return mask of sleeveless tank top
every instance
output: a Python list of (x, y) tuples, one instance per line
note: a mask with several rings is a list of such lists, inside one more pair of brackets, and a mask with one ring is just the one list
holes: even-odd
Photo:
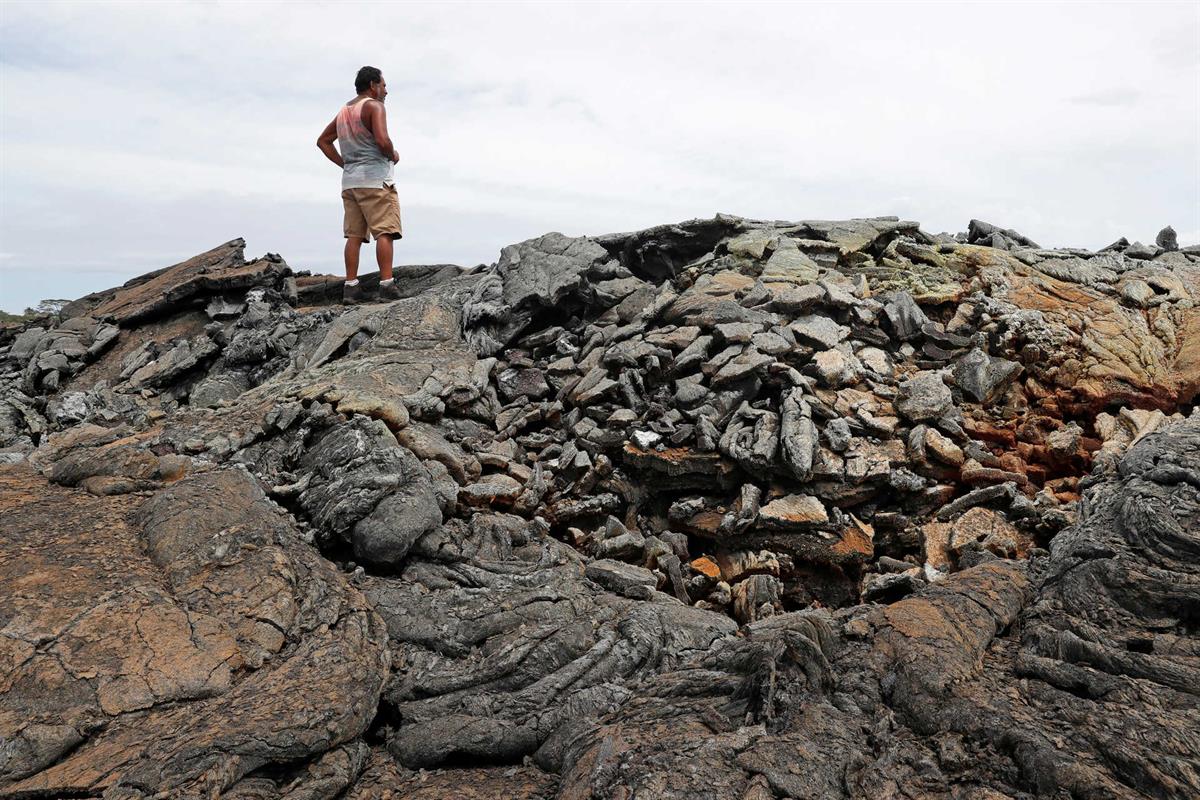
[(345, 163), (343, 168), (342, 189), (359, 188), (381, 188), (393, 183), (393, 163), (380, 150), (372, 134), (362, 122), (362, 110), (368, 98), (364, 98), (352, 105), (342, 106), (336, 118), (336, 126), (339, 150)]

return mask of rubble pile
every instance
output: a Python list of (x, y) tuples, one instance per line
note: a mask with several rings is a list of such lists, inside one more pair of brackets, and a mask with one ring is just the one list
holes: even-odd
[[(1151, 246), (1120, 240), (1099, 252), (1042, 248), (1020, 233), (973, 219), (966, 233), (932, 235), (899, 218), (788, 222), (717, 216), (625, 234), (542, 237), (506, 247), (495, 265), (466, 270), (448, 264), (397, 268), (405, 300), (344, 308), (338, 278), (296, 273), (276, 254), (246, 262), (241, 239), (64, 307), (60, 315), (0, 331), (0, 510), (5, 532), (0, 617), (8, 675), (0, 692), (0, 796), (445, 797), (469, 782), (485, 797), (853, 797), (901, 793), (948, 797), (1183, 796), (1198, 791), (1194, 556), (1200, 547), (1195, 402), (1200, 383), (1200, 252), (1165, 229)], [(1119, 743), (1108, 737), (1116, 719), (1147, 734)]]

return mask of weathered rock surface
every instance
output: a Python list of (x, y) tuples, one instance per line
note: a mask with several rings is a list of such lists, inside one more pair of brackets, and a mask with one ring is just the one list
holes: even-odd
[(505, 248), (497, 264), (467, 271), (446, 264), (398, 269), (404, 300), (342, 308), (336, 278), (293, 273), (277, 255), (245, 262), (240, 240), (69, 305), (62, 313), (0, 336), (0, 797), (442, 798), (1191, 797), (1200, 792), (1196, 559), (1200, 554), (1200, 311), (1200, 258), (1165, 229), (1153, 247), (1120, 241), (1101, 252), (1043, 249), (1022, 234), (974, 219), (967, 234), (932, 236), (898, 219), (783, 222), (719, 216), (625, 234), (574, 238), (554, 233)]
[(287, 516), (272, 507), (251, 475), (235, 470), (214, 471), (184, 479), (132, 508), (76, 490), (56, 488), (27, 467), (9, 467), (3, 472), (4, 586), (5, 673), (0, 728), (5, 744), (0, 769), (0, 792), (15, 796), (87, 795), (138, 796), (150, 790), (184, 797), (224, 793), (250, 773), (270, 765), (306, 761), (361, 735), (374, 717), (390, 661), (383, 620), (333, 566), (301, 540)]
[(118, 289), (87, 296), (69, 305), (65, 311), (70, 317), (85, 311), (90, 317), (126, 325), (179, 308), (198, 298), (259, 287), (279, 288), (281, 279), (291, 272), (278, 256), (271, 255), (246, 263), (243, 256), (244, 240), (236, 239), (181, 263), (130, 281)]

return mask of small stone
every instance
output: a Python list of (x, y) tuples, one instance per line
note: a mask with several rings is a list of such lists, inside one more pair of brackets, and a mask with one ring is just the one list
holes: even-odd
[(712, 386), (720, 386), (738, 381), (742, 379), (759, 369), (773, 363), (775, 359), (771, 356), (759, 353), (751, 346), (748, 350), (730, 361), (718, 370), (712, 377)]
[(827, 422), (822, 432), (830, 449), (837, 453), (844, 453), (849, 446), (852, 439), (852, 435), (849, 424), (845, 418), (838, 417)]
[(733, 612), (736, 619), (743, 624), (747, 624), (781, 611), (782, 584), (778, 578), (772, 575), (759, 574), (752, 576), (733, 587)]
[(769, 355), (777, 357), (786, 354), (794, 349), (794, 345), (782, 336), (774, 332), (757, 333), (752, 337), (751, 342), (756, 350)]
[(683, 408), (692, 408), (704, 401), (710, 395), (710, 390), (699, 382), (687, 381), (689, 382), (679, 381), (677, 387), (674, 397), (676, 403)]
[(863, 589), (863, 601), (868, 602), (876, 602), (888, 604), (895, 602), (917, 591), (926, 585), (923, 569), (919, 568), (913, 568), (900, 573), (884, 574), (871, 574), (865, 579)]
[(756, 281), (754, 285), (747, 291), (743, 294), (739, 300), (739, 304), (747, 308), (754, 308), (762, 305), (771, 299), (771, 291), (760, 281)]
[(1129, 279), (1122, 283), (1120, 289), (1121, 296), (1132, 305), (1138, 308), (1148, 308), (1151, 300), (1156, 296), (1155, 291), (1144, 281), (1137, 279)]
[(711, 578), (716, 579), (720, 577), (721, 571), (716, 562), (706, 556), (702, 556), (691, 561), (690, 566), (697, 572)]
[(44, 352), (38, 355), (37, 362), (40, 369), (47, 371), (67, 371), (69, 367), (70, 363), (66, 355), (58, 351)]
[(919, 422), (935, 420), (943, 415), (952, 406), (953, 400), (951, 392), (942, 379), (942, 374), (937, 371), (921, 371), (899, 385), (895, 404), (897, 411), (912, 422)]
[(924, 438), (924, 444), (927, 452), (942, 463), (953, 466), (961, 466), (965, 459), (963, 451), (950, 439), (935, 429), (926, 427)]
[(1168, 225), (1157, 234), (1155, 241), (1158, 247), (1162, 248), (1165, 252), (1176, 252), (1179, 248), (1177, 234), (1173, 227)]
[(610, 425), (619, 426), (625, 426), (636, 422), (638, 418), (637, 414), (633, 410), (622, 408), (613, 412), (608, 421)]
[(39, 327), (33, 327), (17, 335), (14, 340), (8, 355), (11, 358), (20, 362), (24, 362), (33, 357), (39, 350), (46, 337), (46, 329)]
[(843, 631), (847, 637), (854, 639), (863, 639), (870, 635), (872, 629), (869, 622), (863, 616), (856, 616), (846, 622), (843, 626)]
[(617, 381), (604, 377), (589, 388), (576, 395), (575, 402), (580, 406), (586, 406), (595, 403), (601, 398), (613, 392), (619, 385)]
[(1124, 250), (1123, 255), (1129, 258), (1144, 260), (1150, 260), (1157, 256), (1163, 250), (1160, 247), (1147, 245), (1138, 241), (1133, 244)]
[(347, 415), (360, 414), (383, 421), (393, 432), (409, 425), (410, 416), (406, 406), (395, 397), (361, 392), (350, 392), (338, 399), (336, 407), (339, 413)]
[(957, 361), (953, 369), (953, 374), (956, 385), (966, 394), (977, 402), (987, 404), (993, 402), (1022, 371), (1022, 366), (1016, 362), (988, 355), (979, 348), (975, 348)]
[(1084, 432), (1076, 422), (1072, 422), (1062, 428), (1052, 432), (1046, 437), (1046, 444), (1050, 452), (1061, 459), (1065, 459), (1082, 454), (1080, 445)]
[(751, 258), (757, 260), (762, 259), (768, 250), (776, 241), (776, 236), (769, 231), (759, 230), (751, 230), (729, 240), (725, 245), (727, 252), (731, 255)]
[(652, 431), (640, 430), (632, 433), (630, 439), (640, 448), (644, 450), (650, 449), (662, 441), (661, 435)]
[(762, 331), (763, 327), (757, 323), (728, 323), (716, 325), (716, 330), (727, 344), (747, 344), (751, 342), (753, 336)]
[(826, 292), (825, 302), (831, 306), (838, 308), (849, 308), (854, 306), (858, 303), (858, 299), (852, 294), (850, 287), (844, 286), (831, 280), (823, 279), (817, 283)]
[(627, 531), (616, 536), (598, 541), (596, 552), (597, 557), (603, 559), (614, 559), (627, 560), (636, 558), (640, 560), (646, 541), (644, 536), (634, 531)]
[(801, 343), (822, 349), (831, 349), (849, 336), (850, 330), (826, 316), (816, 315), (806, 315), (795, 320), (789, 328)]
[(778, 289), (773, 292), (773, 297), (767, 307), (771, 310), (781, 314), (794, 315), (806, 312), (816, 306), (818, 302), (824, 298), (825, 292), (818, 286), (814, 284), (805, 284), (803, 285)]
[(826, 509), (818, 498), (805, 494), (793, 494), (771, 501), (759, 511), (759, 521), (765, 527), (783, 530), (804, 528), (827, 522), (828, 516)]
[(836, 349), (831, 349), (816, 354), (813, 358), (813, 365), (818, 377), (825, 386), (836, 388), (842, 385), (843, 373), (847, 372), (849, 364), (845, 354)]
[(634, 587), (643, 586), (653, 589), (657, 584), (657, 578), (651, 571), (641, 567), (610, 559), (601, 559), (592, 562), (585, 567), (584, 573), (587, 578), (614, 592), (621, 594)]
[(901, 492), (910, 493), (915, 493), (921, 491), (926, 487), (926, 483), (925, 479), (903, 467), (899, 467), (891, 470), (888, 474), (888, 484), (894, 489)]
[(777, 555), (767, 550), (756, 551), (748, 550), (723, 553), (718, 559), (721, 566), (722, 578), (732, 584), (754, 574), (769, 574), (778, 576), (780, 571), (780, 563)]
[[(729, 363), (731, 362), (746, 350), (745, 346), (739, 345), (732, 345), (723, 349), (704, 362), (701, 366), (701, 372), (706, 376), (713, 376)], [(676, 362), (677, 367), (682, 358), (686, 354), (686, 350)]]
[(510, 505), (520, 494), (523, 488), (521, 482), (507, 475), (498, 474), (486, 476), (476, 483), (459, 488), (459, 502), (469, 506), (491, 506), (496, 505), (503, 506)]
[(549, 393), (549, 387), (542, 372), (538, 369), (530, 368), (520, 369), (510, 368), (500, 373), (496, 379), (497, 387), (506, 401), (511, 401), (519, 397), (539, 398)]
[(664, 347), (677, 351), (685, 348), (699, 337), (701, 330), (698, 326), (683, 326), (679, 327), (672, 327), (651, 331), (647, 331), (645, 341), (655, 346)]
[(819, 274), (819, 266), (800, 250), (794, 240), (784, 238), (780, 240), (774, 252), (764, 265), (760, 278), (765, 283), (783, 283), (806, 284), (816, 280)]
[(1024, 475), (998, 468), (984, 466), (974, 459), (967, 459), (960, 471), (960, 478), (966, 484), (976, 486), (984, 486), (994, 484), (1003, 484), (1011, 482), (1021, 485), (1027, 484), (1028, 480)]
[(1003, 517), (990, 509), (976, 507), (969, 510), (951, 525), (949, 540), (949, 549), (958, 556), (970, 547), (977, 546), (1003, 558), (1025, 557), (1032, 544), (1031, 540)]
[(571, 357), (567, 355), (550, 362), (547, 366), (547, 370), (551, 375), (562, 376), (574, 373), (577, 369), (577, 362)]
[(864, 347), (857, 352), (857, 357), (865, 368), (886, 379), (890, 379), (894, 373), (894, 368), (891, 359), (885, 351), (875, 347)]
[(86, 419), (90, 411), (87, 394), (82, 392), (69, 392), (63, 395), (53, 412), (54, 419), (61, 424), (72, 424)]
[(907, 291), (901, 291), (895, 293), (889, 301), (884, 305), (884, 320), (891, 333), (901, 341), (908, 341), (920, 336), (923, 327), (929, 320)]

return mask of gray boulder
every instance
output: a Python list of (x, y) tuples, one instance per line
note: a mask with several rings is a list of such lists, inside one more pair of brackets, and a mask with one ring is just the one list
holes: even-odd
[(649, 570), (623, 562), (605, 558), (596, 560), (586, 566), (584, 575), (609, 590), (619, 594), (624, 594), (638, 587), (646, 587), (653, 589), (657, 583), (657, 577)]
[(938, 371), (921, 371), (899, 385), (895, 405), (900, 414), (913, 422), (920, 422), (936, 420), (946, 413), (952, 406), (952, 394), (942, 378), (942, 373)]
[(1125, 257), (1142, 260), (1149, 260), (1154, 258), (1163, 252), (1162, 248), (1156, 245), (1147, 245), (1139, 241), (1124, 250)]
[(956, 362), (953, 369), (954, 382), (965, 394), (977, 402), (987, 404), (999, 397), (1007, 386), (1018, 377), (1022, 370), (1021, 364), (1013, 361), (988, 355), (977, 347)]
[[(1032, 240), (1011, 229), (1004, 229), (992, 224), (975, 219), (969, 221), (968, 236), (968, 242), (974, 244), (983, 244), (993, 246), (997, 246), (995, 237), (999, 237), (1021, 247), (1036, 248), (1041, 247)], [(1012, 249), (1007, 247), (1003, 249)]]
[(384, 423), (356, 416), (352, 421), (334, 426), (323, 433), (300, 459), (299, 472), (307, 479), (307, 488), (298, 495), (300, 504), (317, 525), (339, 535), (352, 545), (356, 557), (365, 563), (385, 567), (394, 567), (400, 564), (415, 541), (439, 525), (442, 519), (438, 501), (430, 476), (419, 460), (407, 449), (398, 445)]
[(907, 291), (900, 291), (893, 294), (891, 298), (884, 306), (884, 320), (890, 332), (898, 339), (902, 341), (908, 341), (920, 337), (922, 327), (929, 322), (928, 318)]
[(1167, 252), (1173, 252), (1179, 250), (1177, 234), (1173, 227), (1168, 225), (1157, 234), (1155, 241), (1158, 247)]
[(850, 330), (827, 316), (813, 314), (800, 317), (795, 320), (790, 327), (799, 342), (823, 350), (827, 350), (832, 348), (849, 336)]

